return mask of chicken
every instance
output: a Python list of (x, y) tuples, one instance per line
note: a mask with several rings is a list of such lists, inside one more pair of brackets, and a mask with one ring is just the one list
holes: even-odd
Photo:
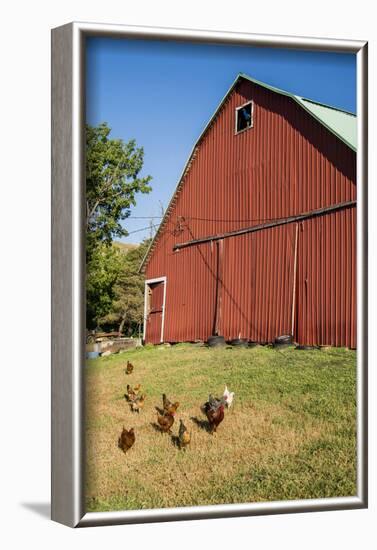
[(222, 400), (216, 397), (214, 397), (210, 394), (207, 402), (205, 403), (200, 407), (202, 412), (205, 414), (208, 407), (212, 409), (216, 409), (221, 403)]
[(167, 397), (165, 393), (163, 395), (162, 393), (162, 398), (163, 406), (164, 410), (168, 408), (172, 404)]
[(134, 428), (131, 428), (131, 429), (127, 431), (123, 425), (123, 429), (121, 435), (118, 440), (118, 447), (122, 449), (125, 454), (134, 444), (135, 442), (135, 437)]
[(233, 401), (235, 393), (233, 392), (229, 392), (229, 391), (226, 384), (225, 389), (223, 394), (223, 398), (225, 398), (226, 402), (226, 407), (229, 408), (232, 406)]
[(210, 394), (209, 397), (208, 401), (211, 407), (212, 408), (216, 408), (220, 405), (221, 401), (221, 399), (214, 397)]
[(146, 396), (145, 394), (144, 394), (139, 397), (137, 397), (132, 401), (131, 405), (131, 409), (133, 412), (137, 412), (139, 413), (142, 408), (143, 408)]
[(140, 391), (141, 387), (141, 384), (140, 383), (138, 384), (135, 386), (134, 386), (133, 390), (136, 395), (138, 395)]
[(185, 449), (188, 444), (190, 443), (191, 437), (191, 436), (183, 422), (180, 418), (180, 423), (178, 439), (179, 441), (179, 446), (182, 450), (183, 447)]
[(136, 394), (135, 392), (129, 384), (127, 386), (127, 393), (125, 394), (126, 400), (130, 402), (135, 400), (136, 398)]
[(166, 393), (162, 395), (164, 413), (166, 413), (170, 415), (174, 415), (176, 412), (178, 408), (180, 403), (178, 402), (173, 403), (167, 398)]
[(220, 400), (216, 399), (217, 403), (216, 404), (214, 399), (211, 400), (211, 395), (209, 399), (201, 408), (201, 409), (207, 417), (209, 424), (211, 434), (216, 433), (217, 428), (224, 418), (224, 407), (227, 401), (223, 398)]
[(166, 411), (166, 413), (170, 415), (174, 415), (176, 412), (180, 404), (179, 402), (174, 402), (176, 403), (171, 404), (169, 408)]
[(166, 432), (171, 433), (171, 427), (173, 426), (174, 422), (174, 415), (168, 414), (161, 415), (157, 412), (157, 421), (162, 432)]
[(132, 372), (134, 368), (133, 364), (128, 361), (127, 360), (127, 365), (125, 371), (125, 372), (127, 375), (132, 373)]
[(139, 393), (141, 388), (141, 384), (136, 385), (133, 389), (128, 383), (127, 388), (127, 392), (125, 395), (126, 399), (130, 402), (135, 401)]

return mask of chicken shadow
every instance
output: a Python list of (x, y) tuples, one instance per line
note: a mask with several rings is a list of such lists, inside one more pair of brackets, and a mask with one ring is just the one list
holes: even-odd
[(155, 422), (151, 422), (150, 424), (153, 429), (157, 432), (162, 434), (163, 433), (164, 433), (160, 426), (156, 423)]
[(175, 435), (171, 435), (171, 442), (173, 446), (179, 449), (180, 449), (180, 444), (179, 437)]
[(211, 433), (211, 428), (209, 423), (208, 420), (199, 419), (198, 417), (193, 417), (193, 416), (189, 418), (200, 428), (208, 432), (209, 433)]
[(164, 409), (157, 406), (155, 406), (155, 410), (161, 415), (164, 415), (165, 412)]

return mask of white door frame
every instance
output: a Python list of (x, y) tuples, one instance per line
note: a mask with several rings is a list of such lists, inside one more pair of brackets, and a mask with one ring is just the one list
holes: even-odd
[(159, 277), (145, 280), (144, 303), (144, 314), (143, 335), (143, 339), (145, 342), (147, 319), (148, 315), (147, 310), (147, 294), (148, 286), (153, 283), (164, 282), (164, 289), (162, 309), (161, 333), (160, 342), (163, 343), (164, 332), (165, 310), (166, 296), (167, 276), (162, 276), (164, 277)]

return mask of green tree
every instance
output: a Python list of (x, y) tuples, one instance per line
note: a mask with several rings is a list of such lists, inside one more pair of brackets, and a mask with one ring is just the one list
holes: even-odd
[(144, 159), (144, 151), (142, 147), (137, 147), (134, 139), (124, 143), (124, 140), (110, 138), (111, 130), (105, 122), (95, 127), (86, 125), (86, 242), (87, 288), (87, 328), (95, 328), (103, 317), (110, 313), (114, 298), (114, 286), (122, 268), (122, 253), (111, 246), (113, 239), (129, 235), (122, 223), (130, 214), (131, 207), (135, 205), (137, 193), (150, 193), (151, 176), (140, 177)]
[(99, 244), (93, 250), (87, 265), (86, 293), (87, 297), (86, 322), (87, 329), (94, 329), (100, 324), (100, 320), (111, 311), (112, 306), (115, 295), (114, 290), (115, 284), (121, 273), (123, 265), (122, 253), (114, 247), (103, 244)]
[(140, 177), (144, 159), (144, 151), (142, 147), (137, 147), (134, 139), (126, 142), (120, 139), (113, 139), (109, 137), (111, 130), (105, 122), (95, 127), (86, 125), (86, 220), (87, 242), (87, 260), (89, 260), (94, 249), (101, 243), (111, 244), (113, 238), (127, 236), (127, 230), (122, 226), (122, 222), (130, 215), (130, 208), (136, 204), (136, 193), (149, 193), (152, 188), (148, 185), (151, 180), (151, 176)]
[(134, 332), (143, 324), (144, 306), (144, 276), (138, 272), (149, 245), (151, 239), (147, 239), (135, 248), (122, 255), (122, 266), (116, 282), (114, 285), (114, 297), (110, 312), (101, 319), (101, 323), (116, 326), (120, 334), (127, 331)]

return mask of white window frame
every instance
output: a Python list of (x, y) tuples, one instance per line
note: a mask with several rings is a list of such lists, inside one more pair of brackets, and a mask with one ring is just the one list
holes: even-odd
[[(235, 108), (235, 135), (241, 134), (242, 133), (254, 127), (254, 101), (252, 100), (248, 100), (248, 101), (241, 105)], [(251, 105), (251, 125), (243, 129), (238, 131), (237, 129), (238, 115), (238, 111), (248, 105)]]
[(156, 283), (163, 282), (164, 284), (164, 291), (162, 309), (161, 335), (160, 340), (161, 344), (164, 340), (163, 341), (164, 333), (165, 311), (166, 296), (167, 276), (163, 276), (159, 277), (145, 280), (144, 303), (144, 312), (143, 335), (143, 341), (145, 341), (146, 333), (146, 329), (148, 314), (147, 308), (148, 300), (148, 296), (147, 294), (149, 285)]

